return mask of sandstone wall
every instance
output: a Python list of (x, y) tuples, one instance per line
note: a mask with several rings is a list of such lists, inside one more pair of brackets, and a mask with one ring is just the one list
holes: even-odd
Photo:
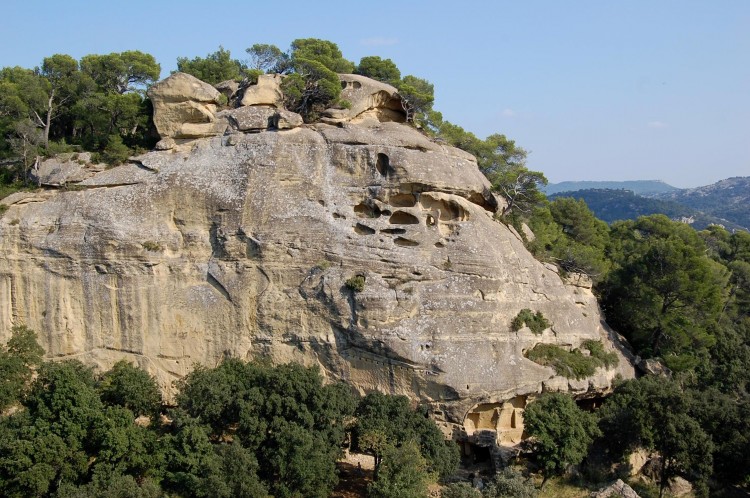
[[(556, 377), (553, 370), (527, 360), (522, 353), (541, 341), (574, 348), (587, 339), (603, 339), (608, 348), (615, 347), (614, 335), (606, 326), (590, 290), (565, 284), (556, 273), (531, 257), (515, 233), (492, 218), (498, 204), (470, 154), (433, 142), (406, 124), (376, 121), (368, 126), (318, 124), (287, 130), (202, 138), (173, 150), (150, 152), (120, 167), (94, 173), (77, 190), (16, 194), (2, 201), (10, 207), (0, 221), (0, 340), (6, 340), (13, 325), (23, 323), (38, 331), (50, 358), (77, 358), (105, 369), (121, 358), (132, 359), (155, 375), (166, 391), (197, 363), (213, 365), (228, 355), (247, 359), (262, 354), (278, 362), (294, 361), (320, 366), (328, 377), (347, 380), (362, 392), (376, 389), (432, 403), (438, 419), (461, 424), (470, 408), (485, 404), (504, 417), (502, 402), (545, 389), (584, 391), (607, 388), (616, 372), (632, 377), (632, 368), (624, 357), (618, 370), (601, 371), (581, 383)], [(523, 307), (541, 311), (553, 325), (541, 335), (509, 329), (511, 320)], [(360, 274), (366, 280), (363, 292), (351, 292), (345, 281)]]

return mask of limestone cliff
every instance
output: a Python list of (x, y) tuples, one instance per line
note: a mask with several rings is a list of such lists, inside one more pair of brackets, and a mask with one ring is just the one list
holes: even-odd
[[(532, 258), (516, 233), (494, 219), (498, 203), (471, 154), (430, 140), (398, 117), (397, 96), (376, 85), (365, 108), (355, 101), (351, 112), (334, 112), (337, 122), (306, 125), (272, 103), (218, 112), (215, 93), (192, 86), (191, 94), (200, 96), (199, 102), (172, 95), (154, 107), (166, 111), (162, 149), (131, 159), (130, 163), (109, 169), (78, 165), (75, 187), (16, 194), (1, 201), (9, 206), (0, 223), (0, 340), (6, 339), (13, 324), (23, 323), (38, 331), (50, 358), (75, 358), (105, 368), (122, 358), (132, 359), (155, 375), (166, 390), (197, 363), (213, 365), (227, 355), (246, 359), (262, 355), (277, 361), (320, 365), (327, 377), (344, 379), (362, 391), (377, 389), (432, 403), (437, 416), (469, 432), (501, 424), (500, 419), (517, 417), (518, 398), (545, 388), (580, 391), (606, 388), (617, 372), (631, 377), (632, 366), (623, 358), (617, 371), (600, 369), (595, 377), (579, 382), (556, 377), (554, 371), (525, 359), (523, 352), (541, 341), (575, 348), (585, 339), (603, 340), (607, 348), (617, 347), (589, 289), (564, 283), (555, 271)], [(538, 336), (526, 328), (511, 332), (511, 319), (523, 308), (541, 311), (553, 325)], [(241, 131), (237, 115), (264, 112), (261, 126)], [(365, 277), (364, 290), (355, 293), (345, 282), (355, 276)], [(345, 86), (362, 78), (341, 76)]]

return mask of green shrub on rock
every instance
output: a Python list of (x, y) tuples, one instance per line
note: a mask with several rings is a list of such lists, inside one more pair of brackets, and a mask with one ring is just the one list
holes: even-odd
[(546, 319), (540, 311), (534, 312), (527, 308), (523, 308), (511, 322), (511, 329), (514, 331), (518, 331), (526, 325), (534, 334), (541, 334), (543, 331), (551, 326), (550, 322)]

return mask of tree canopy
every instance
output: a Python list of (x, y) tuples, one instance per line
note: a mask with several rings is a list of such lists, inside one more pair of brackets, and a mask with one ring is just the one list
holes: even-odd
[(230, 51), (220, 46), (217, 51), (210, 53), (204, 57), (195, 57), (191, 60), (186, 57), (178, 57), (177, 62), (178, 71), (190, 74), (207, 83), (212, 84), (216, 84), (228, 80), (241, 80), (246, 66), (240, 61), (236, 59), (232, 59)]
[(428, 470), (435, 473), (442, 478), (451, 475), (457, 467), (459, 458), (457, 445), (447, 442), (440, 431), (423, 410), (413, 410), (407, 397), (401, 396), (391, 396), (378, 393), (371, 393), (364, 397), (360, 402), (355, 413), (357, 420), (352, 431), (354, 444), (363, 450), (374, 454), (378, 464), (385, 459), (385, 450), (391, 446), (401, 446), (409, 441), (419, 442), (419, 452), (426, 458)]
[(570, 396), (558, 393), (549, 393), (528, 405), (524, 413), (525, 429), (530, 437), (528, 443), (541, 467), (546, 481), (551, 476), (565, 472), (568, 466), (579, 464), (588, 453), (589, 446), (599, 433), (594, 415), (580, 410)]

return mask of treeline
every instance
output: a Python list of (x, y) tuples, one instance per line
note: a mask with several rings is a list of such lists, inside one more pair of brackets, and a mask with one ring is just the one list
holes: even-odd
[[(584, 274), (590, 277), (609, 325), (627, 338), (637, 358), (653, 360), (667, 368), (666, 376), (649, 376), (620, 385), (599, 412), (600, 422), (590, 439), (594, 441), (597, 433), (605, 437), (593, 445), (601, 452), (591, 459), (601, 461), (605, 457), (616, 463), (638, 448), (652, 449), (661, 454), (663, 482), (677, 474), (697, 483), (702, 494), (712, 485), (717, 492), (729, 485), (750, 486), (750, 285), (750, 234), (743, 231), (732, 233), (716, 225), (699, 232), (685, 224), (672, 221), (660, 214), (608, 225), (594, 216), (582, 199), (560, 198), (536, 204), (529, 213), (510, 217), (532, 252), (540, 259), (557, 264), (564, 279)], [(526, 223), (534, 233), (523, 230)]]
[[(370, 496), (386, 497), (389, 489), (425, 490), (429, 482), (453, 474), (458, 462), (458, 446), (446, 440), (424, 411), (412, 409), (406, 397), (372, 394), (358, 400), (343, 383), (325, 384), (317, 369), (294, 364), (274, 366), (261, 362), (226, 360), (214, 368), (199, 367), (179, 382), (176, 406), (164, 406), (157, 384), (146, 372), (124, 361), (100, 375), (77, 361), (44, 362), (35, 334), (25, 327), (16, 327), (8, 344), (0, 349), (0, 446), (0, 495), (10, 497), (155, 497), (159, 496), (212, 497), (328, 497), (338, 481), (336, 463), (349, 437), (355, 446), (376, 456), (378, 465)], [(411, 481), (403, 476), (419, 476), (411, 485)]]
[(104, 55), (87, 55), (79, 61), (67, 55), (58, 54), (45, 58), (38, 68), (5, 67), (0, 70), (0, 159), (4, 159), (3, 181), (25, 181), (27, 171), (39, 157), (74, 150), (94, 151), (101, 154), (101, 159), (108, 162), (120, 162), (133, 152), (143, 148), (149, 148), (155, 143), (149, 102), (145, 95), (145, 89), (159, 78), (160, 66), (151, 55), (136, 50)]

